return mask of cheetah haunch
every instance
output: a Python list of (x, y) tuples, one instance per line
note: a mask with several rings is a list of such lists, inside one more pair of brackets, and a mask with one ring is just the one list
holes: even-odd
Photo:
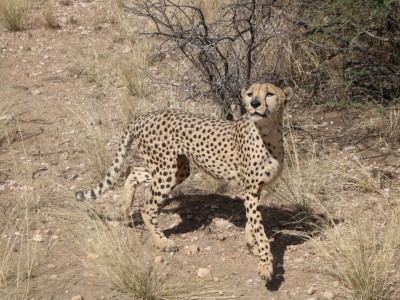
[(230, 180), (239, 180), (245, 184), (244, 200), (247, 220), (245, 231), (245, 239), (252, 252), (260, 257), (258, 271), (262, 279), (271, 280), (273, 276), (273, 257), (270, 250), (270, 242), (265, 233), (259, 208), (259, 197), (262, 188), (272, 183), (280, 175), (283, 165), (283, 151), (282, 118), (285, 105), (291, 99), (293, 92), (291, 88), (281, 89), (271, 84), (253, 84), (250, 88), (242, 90), (242, 96), (247, 113), (235, 122), (216, 119), (178, 111), (165, 111), (148, 113), (131, 122), (124, 132), (113, 162), (104, 180), (94, 189), (85, 192), (81, 191), (76, 193), (76, 198), (80, 200), (95, 199), (114, 184), (121, 170), (127, 151), (135, 139), (141, 155), (146, 162), (147, 168), (134, 168), (126, 180), (124, 188), (124, 209), (126, 214), (130, 212), (136, 186), (142, 182), (151, 183), (151, 195), (140, 212), (159, 249), (170, 251), (176, 251), (174, 242), (166, 238), (163, 232), (158, 225), (157, 214), (173, 188), (190, 176), (190, 161), (209, 174), (219, 179)]

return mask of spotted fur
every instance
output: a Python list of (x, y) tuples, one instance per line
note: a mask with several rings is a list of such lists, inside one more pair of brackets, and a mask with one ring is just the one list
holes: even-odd
[(247, 113), (235, 122), (227, 121), (189, 113), (169, 110), (148, 113), (132, 121), (124, 131), (116, 154), (112, 164), (103, 181), (94, 189), (84, 192), (77, 192), (76, 196), (78, 200), (95, 199), (113, 185), (121, 170), (127, 151), (135, 139), (140, 153), (146, 164), (145, 168), (134, 167), (124, 185), (124, 213), (130, 213), (135, 189), (138, 184), (146, 182), (151, 185), (151, 196), (146, 200), (141, 212), (144, 222), (154, 238), (156, 244), (160, 249), (172, 251), (176, 250), (174, 243), (165, 236), (158, 226), (157, 214), (173, 188), (185, 180), (190, 174), (190, 161), (211, 175), (221, 180), (240, 180), (245, 186), (244, 196), (247, 221), (245, 229), (245, 238), (248, 246), (260, 259), (258, 270), (263, 279), (270, 280), (273, 275), (273, 257), (270, 250), (270, 242), (265, 233), (259, 208), (259, 197), (262, 188), (272, 183), (281, 174), (283, 159), (282, 117), (285, 105), (293, 96), (292, 88), (281, 89), (271, 84), (253, 84), (250, 88), (241, 90)]

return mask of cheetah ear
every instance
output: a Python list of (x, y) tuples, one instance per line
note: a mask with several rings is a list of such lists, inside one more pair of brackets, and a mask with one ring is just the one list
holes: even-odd
[(289, 102), (293, 95), (293, 89), (290, 87), (285, 87), (283, 90), (283, 91), (285, 95), (285, 104)]

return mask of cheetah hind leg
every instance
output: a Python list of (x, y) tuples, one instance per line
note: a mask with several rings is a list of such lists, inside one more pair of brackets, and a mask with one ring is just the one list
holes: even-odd
[(126, 179), (124, 186), (122, 198), (123, 199), (123, 203), (121, 207), (121, 212), (122, 216), (126, 217), (130, 215), (132, 208), (135, 192), (136, 188), (139, 184), (144, 183), (150, 184), (152, 179), (150, 172), (146, 168), (140, 167), (136, 167), (131, 170), (131, 172)]

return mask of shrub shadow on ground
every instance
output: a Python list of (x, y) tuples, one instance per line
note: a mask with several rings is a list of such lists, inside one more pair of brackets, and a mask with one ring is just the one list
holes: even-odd
[[(290, 245), (298, 245), (304, 243), (308, 237), (316, 236), (320, 233), (320, 229), (333, 221), (323, 215), (301, 212), (288, 209), (270, 206), (260, 205), (260, 209), (262, 213), (264, 227), (268, 237), (272, 238), (271, 247), (275, 262), (275, 274), (279, 274), (274, 279), (266, 284), (266, 288), (272, 291), (278, 290), (284, 280), (284, 262), (283, 258), (286, 250)], [(168, 200), (162, 212), (169, 214), (178, 214), (182, 220), (178, 225), (172, 228), (164, 230), (166, 236), (191, 232), (198, 230), (203, 230), (209, 226), (215, 218), (219, 218), (227, 220), (237, 227), (244, 229), (246, 224), (246, 217), (244, 204), (243, 200), (223, 195), (213, 194), (206, 195), (186, 195), (174, 197)], [(139, 212), (137, 212), (137, 215), (129, 226), (133, 226), (142, 223)], [(338, 223), (339, 219), (332, 222)]]

